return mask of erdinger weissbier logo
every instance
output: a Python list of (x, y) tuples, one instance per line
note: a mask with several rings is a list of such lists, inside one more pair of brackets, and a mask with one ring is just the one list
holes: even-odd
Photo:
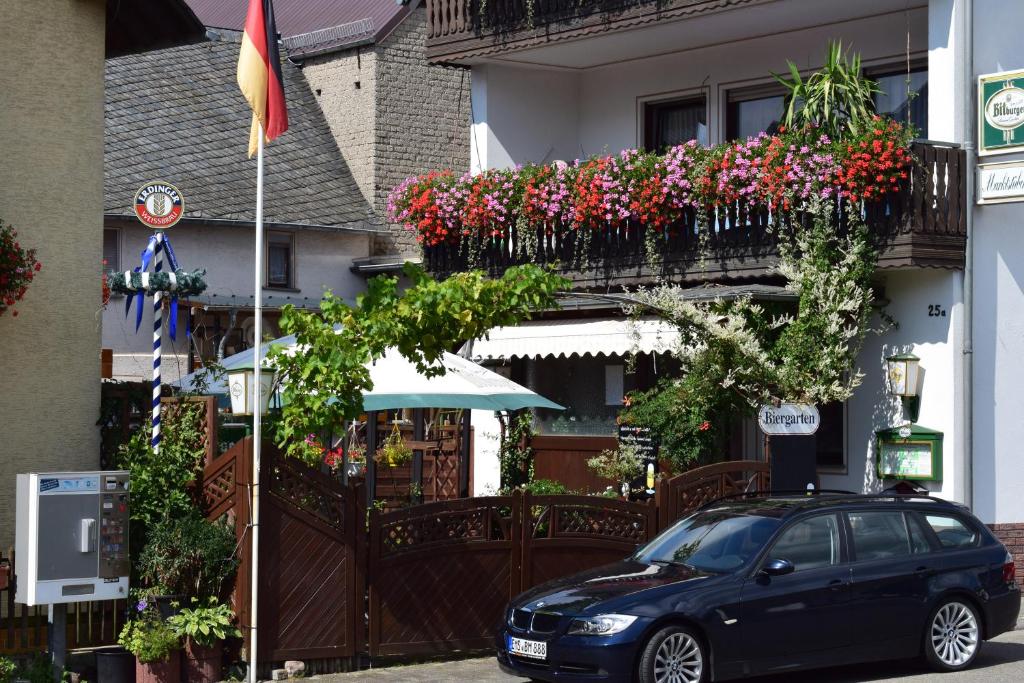
[(179, 221), (182, 216), (184, 207), (182, 195), (175, 186), (162, 182), (152, 182), (144, 185), (136, 192), (134, 200), (134, 208), (137, 218), (144, 224), (155, 229), (165, 229), (172, 226)]

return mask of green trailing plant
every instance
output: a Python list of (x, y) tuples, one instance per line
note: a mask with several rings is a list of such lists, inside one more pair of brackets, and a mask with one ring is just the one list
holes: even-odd
[(149, 663), (166, 660), (172, 652), (181, 647), (181, 640), (172, 627), (162, 618), (154, 605), (145, 601), (140, 601), (136, 606), (136, 615), (126, 623), (118, 637), (118, 643), (134, 655), (140, 662)]
[(176, 635), (181, 639), (188, 638), (203, 647), (210, 647), (230, 637), (238, 637), (242, 634), (234, 625), (235, 614), (229, 605), (211, 598), (204, 603), (193, 598), (191, 607), (182, 608), (179, 613), (169, 618), (168, 623)]
[(516, 416), (509, 418), (507, 426), (503, 426), (501, 442), (499, 447), (500, 487), (504, 490), (510, 490), (528, 485), (533, 481), (534, 469), (533, 451), (531, 443), (535, 433), (532, 415), (527, 411)]
[(162, 423), (161, 446), (157, 454), (150, 446), (151, 427), (147, 424), (133, 434), (118, 450), (114, 458), (114, 467), (132, 472), (131, 523), (131, 548), (144, 547), (147, 532), (164, 519), (186, 517), (194, 512), (194, 501), (188, 486), (201, 474), (205, 456), (204, 409), (201, 405), (185, 403), (165, 411)]
[(400, 293), (396, 277), (379, 276), (368, 281), (368, 291), (358, 297), (355, 307), (327, 292), (317, 313), (286, 306), (281, 313), (282, 332), (295, 335), (297, 346), (302, 352), (289, 355), (279, 348), (269, 354), (282, 382), (284, 407), (274, 426), (276, 441), (292, 455), (302, 455), (305, 435), (322, 432), (357, 417), (362, 411), (364, 392), (373, 388), (367, 365), (393, 347), (417, 366), (418, 370), (430, 377), (445, 374), (439, 361), (445, 352), (464, 342), (485, 336), (492, 328), (516, 324), (530, 316), (531, 311), (556, 307), (555, 294), (569, 286), (567, 280), (535, 266), (509, 268), (500, 279), (491, 279), (481, 272), (463, 272), (437, 282), (419, 268), (407, 265), (405, 273), (412, 284)]
[(398, 424), (396, 422), (391, 431), (380, 448), (378, 450), (375, 459), (378, 463), (387, 465), (392, 468), (402, 467), (409, 464), (413, 457), (413, 452), (402, 437)]
[(237, 569), (238, 561), (235, 555), (236, 540), (233, 528), (225, 522), (212, 522), (205, 519), (198, 510), (194, 509), (181, 516), (164, 518), (155, 524), (149, 532), (149, 539), (138, 559), (138, 575), (146, 586), (165, 594), (182, 595), (201, 600), (219, 599), (223, 594), (226, 582)]
[[(663, 453), (680, 470), (714, 454), (734, 416), (752, 415), (764, 403), (792, 402), (821, 404), (846, 401), (863, 379), (855, 363), (875, 313), (872, 281), (876, 255), (857, 211), (848, 213), (845, 231), (835, 231), (834, 204), (814, 197), (800, 207), (809, 217), (807, 224), (795, 220), (791, 233), (781, 241), (778, 271), (798, 300), (796, 306), (761, 305), (747, 298), (731, 301), (691, 302), (680, 297), (679, 287), (668, 285), (637, 291), (628, 310), (635, 315), (652, 311), (674, 325), (680, 337), (670, 351), (681, 363), (682, 377), (663, 381), (652, 391), (633, 395), (623, 420), (650, 427), (661, 440)], [(883, 323), (892, 322), (882, 313)]]
[(139, 292), (153, 293), (161, 292), (183, 297), (199, 295), (206, 290), (207, 286), (203, 278), (205, 270), (186, 271), (179, 269), (173, 273), (173, 281), (170, 272), (157, 272), (144, 274), (140, 272), (133, 272), (113, 271), (106, 275), (105, 283), (112, 292), (129, 295), (133, 295)]
[(805, 79), (801, 76), (797, 67), (792, 61), (787, 61), (790, 73), (790, 79), (774, 74), (774, 78), (787, 89), (785, 103), (784, 124), (790, 128), (818, 127), (831, 137), (837, 138), (845, 132), (858, 135), (874, 113), (874, 94), (881, 92), (875, 81), (863, 75), (859, 53), (849, 58), (843, 51), (841, 42), (829, 42), (824, 66)]

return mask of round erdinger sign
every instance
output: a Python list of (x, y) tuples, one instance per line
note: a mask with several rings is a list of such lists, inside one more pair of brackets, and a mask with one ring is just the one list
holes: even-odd
[(137, 217), (143, 224), (155, 229), (165, 229), (172, 226), (179, 221), (182, 216), (184, 207), (182, 195), (175, 186), (162, 182), (152, 182), (144, 185), (136, 192), (134, 199), (134, 210)]

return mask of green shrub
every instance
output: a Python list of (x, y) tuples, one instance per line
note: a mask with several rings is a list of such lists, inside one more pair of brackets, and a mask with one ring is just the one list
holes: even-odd
[(149, 540), (139, 556), (138, 569), (141, 580), (150, 587), (174, 595), (183, 595), (199, 599), (220, 598), (225, 587), (225, 582), (236, 570), (238, 561), (235, 555), (236, 540), (234, 531), (226, 522), (211, 522), (205, 519), (198, 510), (189, 509), (177, 517), (161, 519), (149, 531)]
[(207, 601), (207, 606), (194, 599), (190, 608), (182, 608), (178, 615), (171, 616), (168, 622), (177, 635), (182, 638), (190, 638), (200, 646), (209, 647), (230, 637), (237, 637), (242, 634), (233, 624), (235, 616), (233, 611), (227, 603), (219, 603), (212, 598)]
[(136, 617), (126, 623), (119, 636), (118, 642), (141, 662), (145, 663), (166, 660), (172, 651), (180, 647), (180, 639), (168, 623), (161, 618), (155, 606), (143, 601), (138, 602)]
[(16, 670), (16, 666), (14, 662), (6, 657), (0, 657), (0, 683), (11, 683), (14, 674)]

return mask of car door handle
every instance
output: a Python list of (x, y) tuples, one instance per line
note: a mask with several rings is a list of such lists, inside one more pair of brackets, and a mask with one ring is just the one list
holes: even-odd
[(843, 588), (849, 585), (847, 581), (840, 579), (835, 579), (828, 582), (828, 587), (833, 590), (838, 590)]
[(920, 566), (915, 569), (914, 575), (927, 578), (935, 574), (937, 571), (929, 567), (924, 566)]

